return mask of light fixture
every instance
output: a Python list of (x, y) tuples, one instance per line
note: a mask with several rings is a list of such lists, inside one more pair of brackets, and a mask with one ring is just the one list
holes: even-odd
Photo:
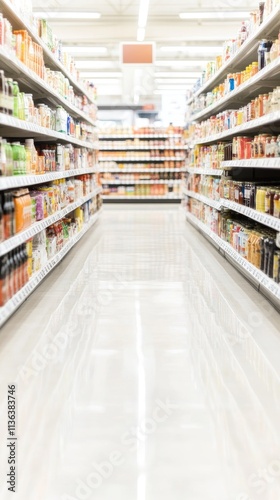
[(167, 84), (165, 85), (158, 85), (157, 88), (159, 90), (187, 90), (193, 87), (190, 85), (184, 85), (180, 84), (178, 85), (172, 84)]
[(37, 12), (33, 12), (34, 17), (49, 19), (48, 18), (55, 20), (58, 19), (99, 19), (101, 16), (101, 14), (96, 12), (63, 12), (59, 11), (55, 12), (47, 11), (39, 11)]
[(102, 54), (106, 54), (108, 51), (109, 50), (105, 47), (100, 47), (92, 46), (94, 47), (86, 46), (63, 46), (63, 50), (70, 53), (75, 54), (96, 54), (94, 53)]
[(198, 66), (200, 67), (207, 64), (208, 60), (195, 60), (187, 59), (185, 60), (157, 60), (155, 63), (156, 66), (179, 67), (193, 67)]
[(173, 72), (155, 72), (155, 77), (169, 77), (169, 78), (174, 76), (179, 77), (192, 78), (196, 77), (197, 78), (201, 76), (201, 72), (197, 71), (198, 72), (193, 71), (187, 72), (183, 72), (175, 71)]
[(88, 77), (95, 78), (120, 78), (122, 77), (122, 73), (120, 72), (108, 72), (90, 71), (84, 71), (86, 72), (81, 71), (79, 73), (82, 78)]
[(249, 17), (250, 13), (247, 11), (240, 12), (236, 11), (223, 11), (225, 12), (217, 11), (214, 10), (210, 12), (190, 12), (180, 13), (179, 16), (182, 19), (196, 20), (205, 19), (211, 20), (215, 21), (221, 19), (244, 19), (245, 17)]
[(187, 84), (194, 83), (196, 80), (196, 78), (187, 78), (189, 79), (183, 78), (155, 78), (155, 81), (160, 84), (162, 83), (171, 84)]
[(149, 5), (150, 0), (140, 0), (139, 12), (138, 19), (138, 27), (143, 28), (145, 28), (146, 27), (148, 15)]
[(172, 89), (161, 89), (155, 90), (154, 89), (153, 94), (158, 95), (163, 95), (168, 94), (175, 95), (175, 92), (177, 96), (179, 94), (186, 95), (187, 91), (189, 90), (185, 88), (186, 89), (176, 89), (176, 91), (175, 91)]
[(137, 41), (140, 42), (144, 41), (145, 37), (145, 28), (138, 27), (137, 34)]
[(138, 19), (138, 20), (137, 41), (140, 42), (144, 41), (145, 37), (145, 30), (147, 22), (148, 17), (148, 13), (150, 0), (140, 0)]
[(162, 46), (159, 51), (166, 52), (172, 52), (170, 53), (177, 52), (181, 51), (180, 52), (194, 53), (203, 52), (201, 53), (210, 52), (217, 52), (222, 51), (222, 46), (200, 46), (190, 45), (188, 46)]
[(90, 69), (107, 69), (114, 68), (116, 63), (112, 61), (104, 61), (86, 60), (82, 61), (77, 60), (75, 63), (76, 68), (81, 69), (87, 70)]

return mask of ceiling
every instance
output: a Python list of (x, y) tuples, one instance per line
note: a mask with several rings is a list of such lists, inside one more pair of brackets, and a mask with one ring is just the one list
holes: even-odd
[[(223, 41), (236, 36), (242, 20), (246, 18), (246, 13), (258, 8), (258, 0), (218, 0), (213, 7), (213, 1), (207, 0), (198, 1), (188, 0), (150, 0), (144, 41), (155, 42), (155, 64), (150, 67), (127, 67), (120, 64), (120, 42), (137, 40), (138, 17), (140, 0), (69, 0), (33, 0), (33, 10), (43, 12), (43, 16), (48, 20), (54, 32), (62, 41), (64, 46), (92, 47), (92, 52), (86, 52), (84, 48), (78, 53), (73, 53), (82, 76), (92, 80), (97, 86), (99, 103), (121, 103), (125, 101), (145, 103), (157, 102), (162, 94), (170, 92), (186, 93), (201, 73), (206, 63), (222, 51)], [(100, 19), (60, 19), (50, 18), (50, 13), (61, 13), (65, 12), (85, 13), (96, 12), (101, 14)], [(215, 16), (214, 20), (198, 19), (192, 20), (180, 19), (179, 13), (211, 11)], [(227, 11), (234, 12), (245, 12), (237, 19), (222, 20), (222, 13)]]

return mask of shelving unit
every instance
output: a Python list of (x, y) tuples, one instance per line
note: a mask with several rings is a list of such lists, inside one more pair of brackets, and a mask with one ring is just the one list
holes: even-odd
[[(99, 137), (100, 142), (99, 169), (101, 182), (103, 186), (103, 201), (131, 201), (135, 200), (156, 201), (160, 200), (172, 202), (177, 202), (180, 198), (180, 175), (185, 165), (185, 147), (182, 141), (182, 135), (173, 133), (167, 134), (156, 132), (150, 133), (136, 133), (104, 134)], [(143, 175), (157, 174), (158, 178), (148, 179), (142, 179), (138, 177)], [(135, 178), (127, 178), (126, 174), (135, 174)], [(118, 186), (118, 190), (113, 186)], [(165, 185), (167, 189), (162, 189)]]
[(277, 37), (279, 30), (279, 20), (280, 6), (278, 6), (248, 38), (241, 46), (237, 52), (209, 79), (195, 92), (189, 100), (188, 105), (198, 96), (203, 93), (210, 91), (225, 78), (228, 73), (232, 72), (233, 69), (237, 71), (244, 68), (253, 61), (260, 39), (273, 36)]
[(186, 213), (186, 220), (190, 223), (217, 248), (222, 255), (241, 273), (256, 287), (258, 291), (265, 295), (275, 306), (280, 312), (280, 286), (271, 279), (265, 274), (250, 263), (239, 254), (230, 244), (223, 240), (209, 228), (190, 213)]
[[(188, 209), (186, 216), (187, 220), (197, 229), (262, 293), (280, 310), (280, 283), (274, 275), (264, 267), (269, 276), (256, 267), (239, 253), (235, 249), (232, 245), (219, 236), (220, 226), (215, 221), (223, 221), (226, 213), (231, 212), (230, 219), (239, 221), (238, 213), (243, 216), (240, 221), (248, 219), (249, 227), (253, 228), (253, 222), (257, 223), (256, 231), (260, 230), (274, 240), (275, 252), (280, 246), (280, 218), (261, 212), (237, 202), (222, 198), (218, 202), (186, 188), (194, 186), (197, 181), (194, 177), (183, 188), (183, 196), (185, 196)], [(219, 170), (208, 168), (202, 168), (194, 163), (197, 155), (193, 155), (192, 164), (186, 168), (187, 176), (199, 174), (203, 176), (222, 176), (227, 174), (231, 175), (234, 183), (259, 182), (271, 181), (273, 187), (280, 179), (280, 157), (266, 158), (235, 159), (221, 162)], [(253, 77), (208, 107), (192, 116), (193, 122), (199, 123), (220, 112), (232, 109), (240, 109), (260, 94), (273, 90), (277, 85), (277, 80), (280, 74), (280, 58), (278, 57)], [(244, 69), (246, 65), (257, 59), (257, 48), (261, 38), (277, 38), (280, 26), (279, 16), (280, 10), (280, 5), (241, 46), (237, 53), (210, 79), (188, 100), (189, 106), (200, 94), (211, 91), (215, 86), (223, 82), (227, 74)], [(280, 111), (275, 111), (231, 128), (226, 128), (216, 133), (211, 133), (205, 136), (196, 128), (194, 137), (190, 137), (190, 147), (205, 145), (211, 147), (223, 141), (228, 141), (237, 136), (252, 136), (263, 133), (278, 135), (280, 128)], [(191, 198), (199, 201), (201, 205), (191, 202)], [(211, 181), (205, 185), (211, 189)], [(203, 124), (204, 130), (208, 124)], [(221, 231), (221, 235), (228, 234)]]
[(0, 308), (0, 327), (11, 317), (22, 304), (41, 283), (46, 277), (62, 260), (73, 247), (99, 219), (99, 213), (96, 213), (86, 225), (72, 238), (65, 244), (61, 251), (57, 253), (54, 257), (50, 259), (46, 265), (35, 274), (31, 278), (25, 286), (7, 302), (4, 306)]
[[(6, 239), (0, 243), (0, 259), (4, 258), (10, 252), (31, 239), (45, 229), (66, 217), (91, 200), (95, 201), (90, 210), (92, 215), (87, 223), (74, 225), (70, 234), (75, 234), (70, 239), (65, 239), (63, 247), (57, 246), (57, 253), (37, 272), (33, 272), (28, 282), (0, 308), (0, 327), (28, 297), (48, 274), (64, 257), (71, 249), (98, 220), (100, 203), (97, 199), (101, 194), (102, 188), (92, 179), (91, 191), (58, 211), (48, 216)], [(0, 68), (4, 70), (6, 76), (18, 81), (20, 90), (33, 94), (33, 100), (39, 103), (47, 103), (50, 107), (61, 106), (74, 118), (95, 128), (95, 121), (51, 87), (47, 83), (15, 57), (6, 47), (0, 46)], [(90, 135), (97, 140), (82, 140), (71, 135), (63, 134), (51, 129), (4, 114), (0, 112), (0, 134), (3, 138), (20, 140), (30, 138), (40, 142), (68, 144), (90, 151), (98, 151), (97, 131)], [(55, 57), (37, 34), (35, 28), (24, 19), (24, 13), (14, 11), (14, 7), (6, 0), (0, 0), (1, 13), (11, 22), (13, 29), (27, 30), (33, 40), (43, 48), (45, 65), (56, 71), (60, 71), (68, 79), (77, 95), (86, 96), (87, 101), (93, 104), (93, 99), (83, 87)], [(0, 176), (0, 188), (1, 200), (4, 193), (13, 189), (33, 187), (61, 179), (67, 179), (88, 174), (98, 175), (97, 168), (93, 161), (91, 165), (80, 168), (48, 172), (41, 174), (5, 176)]]

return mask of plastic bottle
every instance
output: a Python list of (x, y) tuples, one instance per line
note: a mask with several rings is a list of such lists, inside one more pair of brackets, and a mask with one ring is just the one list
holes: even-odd
[(2, 70), (0, 70), (0, 113), (5, 113), (6, 109), (5, 102), (5, 80), (4, 71)]
[(37, 151), (34, 144), (34, 139), (30, 138), (25, 140), (25, 148), (27, 156), (27, 164), (29, 160), (29, 164), (27, 166), (27, 173), (34, 174), (36, 174), (38, 167), (38, 156)]
[(13, 175), (19, 175), (21, 174), (20, 155), (20, 144), (19, 142), (15, 142), (10, 146), (12, 147), (13, 161)]
[(18, 83), (17, 81), (13, 81), (13, 116), (17, 118), (19, 118), (19, 88)]

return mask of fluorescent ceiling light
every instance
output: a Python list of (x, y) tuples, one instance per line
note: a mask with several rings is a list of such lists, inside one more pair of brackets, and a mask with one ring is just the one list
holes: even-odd
[(89, 79), (91, 80), (90, 81), (97, 86), (102, 85), (106, 86), (111, 85), (109, 86), (113, 85), (119, 87), (120, 85), (120, 80), (118, 79), (106, 79), (102, 78), (98, 79), (98, 78), (93, 77)]
[(138, 27), (141, 28), (145, 28), (147, 23), (148, 14), (149, 6), (149, 1), (151, 0), (140, 0), (139, 12), (138, 19)]
[[(172, 94), (173, 96), (175, 93), (175, 91), (172, 89), (163, 89), (159, 90), (155, 90), (154, 89), (153, 94), (158, 95)], [(186, 94), (188, 89), (176, 89), (176, 95), (177, 94), (187, 95)]]
[(114, 78), (118, 77), (120, 78), (122, 77), (122, 73), (118, 72), (103, 72), (91, 71), (87, 71), (85, 72), (80, 72), (80, 76), (83, 77), (102, 78)]
[(192, 88), (192, 86), (185, 85), (179, 84), (181, 85), (174, 85), (176, 84), (170, 85), (171, 84), (168, 84), (164, 85), (158, 85), (157, 88), (159, 90), (179, 90), (177, 89), (185, 90), (189, 90), (187, 89)]
[(208, 52), (215, 52), (222, 51), (222, 47), (221, 45), (219, 46), (162, 46), (159, 51), (166, 52), (175, 52), (179, 51), (183, 52), (192, 53), (203, 52), (201, 53)]
[(84, 61), (75, 61), (76, 68), (81, 69), (87, 70), (88, 69), (100, 69), (113, 68), (115, 67), (115, 63), (112, 61), (99, 61), (88, 60)]
[(187, 66), (191, 67), (198, 66), (202, 66), (207, 64), (207, 60), (192, 60), (188, 59), (186, 60), (157, 60), (155, 63), (156, 66), (168, 66), (173, 67), (177, 66), (181, 67), (183, 66), (187, 67)]
[(77, 46), (63, 46), (63, 50), (67, 52), (69, 52), (73, 54), (92, 54), (96, 53), (101, 54), (106, 54), (108, 51), (109, 50), (105, 47), (100, 47), (92, 46), (94, 47), (85, 46), (87, 47)]
[(61, 19), (99, 19), (101, 16), (101, 14), (96, 12), (63, 12), (59, 11), (55, 12), (45, 11), (40, 11), (36, 12), (33, 12), (33, 16), (41, 18)]
[(196, 78), (188, 78), (190, 79), (180, 78), (177, 79), (173, 78), (157, 78), (154, 80), (158, 83), (177, 84), (175, 83), (187, 84), (194, 83), (196, 80)]
[(200, 72), (191, 71), (189, 72), (179, 72), (173, 71), (175, 72), (157, 72), (155, 73), (155, 77), (183, 77), (188, 78), (199, 77), (203, 74)]
[(179, 16), (182, 19), (188, 19), (192, 20), (201, 19), (207, 19), (217, 21), (215, 20), (224, 19), (244, 19), (245, 17), (249, 17), (249, 12), (240, 12), (236, 11), (228, 12), (230, 11), (224, 12), (220, 12), (213, 10), (215, 11), (207, 12), (192, 12), (180, 13)]
[(145, 28), (138, 27), (137, 34), (137, 41), (140, 42), (144, 41), (145, 37)]

